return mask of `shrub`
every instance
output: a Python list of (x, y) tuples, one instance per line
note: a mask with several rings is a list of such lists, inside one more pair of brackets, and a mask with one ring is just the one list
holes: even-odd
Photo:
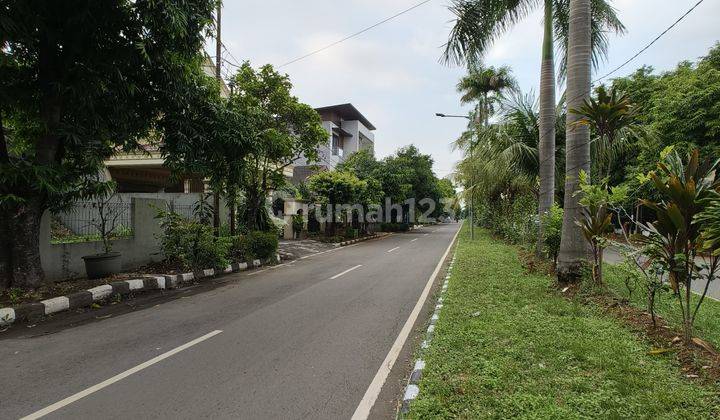
[(271, 258), (273, 256), (277, 253), (278, 245), (278, 237), (275, 232), (253, 231), (247, 234), (246, 238), (248, 254), (254, 258), (265, 259)]
[(162, 219), (161, 224), (164, 232), (161, 241), (161, 249), (166, 259), (179, 263), (183, 269), (198, 270), (209, 268), (218, 268), (225, 267), (228, 263), (226, 256), (231, 246), (231, 238), (223, 237), (215, 238), (212, 227), (194, 220), (190, 220), (172, 212), (160, 211), (158, 217)]
[(234, 262), (244, 262), (249, 261), (253, 259), (248, 246), (247, 235), (239, 235), (231, 237), (231, 246), (228, 253), (228, 258)]
[(292, 227), (293, 231), (299, 239), (301, 233), (304, 229), (304, 220), (303, 215), (299, 214), (296, 214), (292, 216)]
[(695, 305), (692, 292), (693, 282), (702, 281), (710, 283), (720, 277), (720, 243), (718, 234), (716, 209), (720, 208), (720, 180), (716, 173), (717, 161), (709, 168), (701, 168), (698, 150), (692, 151), (685, 163), (678, 153), (666, 148), (661, 156), (662, 161), (658, 163), (657, 170), (641, 177), (644, 182), (650, 182), (661, 199), (657, 201), (649, 200), (642, 200), (643, 205), (655, 211), (656, 222), (642, 226), (648, 235), (636, 235), (635, 239), (642, 245), (650, 262), (659, 265), (661, 272), (666, 274), (673, 291), (678, 297), (683, 319), (683, 326), (685, 342), (690, 344), (695, 319), (708, 290), (707, 286)]
[(345, 233), (345, 238), (350, 239), (354, 239), (359, 237), (359, 230), (350, 226), (346, 228)]
[(543, 226), (543, 249), (547, 256), (552, 259), (554, 263), (557, 263), (557, 258), (559, 251), (561, 239), (561, 234), (563, 218), (563, 209), (556, 204), (554, 204), (547, 213), (542, 216), (541, 222)]
[(409, 230), (410, 226), (409, 224), (405, 223), (381, 223), (381, 231), (386, 232), (404, 232)]

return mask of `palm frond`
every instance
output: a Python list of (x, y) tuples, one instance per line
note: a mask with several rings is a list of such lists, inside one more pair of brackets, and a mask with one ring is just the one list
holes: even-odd
[(486, 52), (497, 38), (508, 31), (510, 27), (526, 16), (539, 4), (541, 0), (452, 0), (452, 4), (448, 8), (455, 17), (448, 41), (443, 47), (444, 50), (441, 59), (443, 63), (461, 65), (467, 63), (479, 63)]

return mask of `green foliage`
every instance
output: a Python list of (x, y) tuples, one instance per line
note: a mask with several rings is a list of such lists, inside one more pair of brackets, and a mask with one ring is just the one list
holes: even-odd
[(635, 196), (657, 200), (661, 199), (649, 184), (641, 185), (636, 178), (636, 174), (648, 172), (655, 169), (658, 154), (669, 145), (682, 154), (688, 153), (697, 148), (704, 160), (703, 164), (708, 164), (720, 157), (720, 64), (717, 58), (720, 54), (720, 44), (716, 44), (707, 55), (696, 63), (682, 62), (674, 70), (658, 74), (654, 73), (651, 67), (642, 67), (630, 76), (613, 80), (613, 85), (619, 90), (624, 91), (642, 112), (636, 116), (651, 136), (646, 138), (639, 138), (615, 159), (609, 173), (620, 175), (611, 177), (614, 183), (623, 181), (629, 185)]
[[(643, 200), (643, 204), (655, 212), (656, 222), (643, 226), (649, 235), (636, 235), (636, 239), (644, 248), (645, 253), (651, 262), (658, 264), (667, 275), (670, 285), (678, 296), (684, 322), (685, 341), (689, 343), (692, 337), (692, 328), (702, 300), (692, 309), (691, 294), (693, 281), (700, 280), (712, 281), (716, 278), (720, 263), (716, 246), (719, 242), (713, 240), (714, 230), (718, 227), (709, 222), (709, 234), (705, 235), (703, 221), (710, 221), (717, 217), (706, 212), (708, 208), (717, 208), (716, 204), (720, 199), (720, 181), (715, 172), (718, 162), (707, 168), (701, 168), (699, 154), (699, 150), (690, 153), (685, 163), (676, 151), (663, 154), (664, 160), (657, 165), (657, 170), (648, 174), (646, 178), (650, 180), (657, 194), (661, 197), (661, 201)], [(710, 253), (709, 264), (700, 264), (697, 260), (703, 250)]]
[(97, 183), (93, 176), (102, 169), (103, 162), (118, 150), (127, 151), (140, 150), (142, 142), (155, 140), (165, 133), (158, 132), (164, 118), (173, 118), (194, 88), (191, 74), (200, 74), (203, 57), (201, 51), (212, 24), (212, 14), (216, 4), (215, 0), (94, 2), (71, 0), (61, 2), (49, 0), (33, 1), (10, 0), (2, 2), (0, 24), (0, 152), (0, 211), (11, 216), (0, 222), (0, 229), (8, 246), (16, 251), (11, 261), (2, 256), (2, 265), (10, 267), (0, 273), (0, 283), (11, 282), (17, 286), (35, 288), (43, 282), (43, 274), (40, 266), (38, 240), (40, 215), (47, 209), (57, 210), (72, 202), (92, 194)]
[(531, 244), (536, 240), (538, 226), (536, 217), (537, 209), (537, 201), (531, 194), (520, 194), (514, 197), (501, 197), (498, 202), (484, 202), (476, 209), (477, 217), (483, 227), (490, 229), (494, 233), (510, 243), (517, 244)]
[(627, 94), (619, 90), (617, 86), (612, 86), (609, 91), (602, 85), (596, 89), (596, 94), (588, 99), (584, 99), (583, 104), (579, 109), (573, 109), (569, 111), (580, 116), (576, 124), (590, 126), (595, 138), (591, 145), (592, 155), (592, 163), (598, 173), (609, 177), (612, 162), (629, 147), (630, 143), (640, 137), (647, 135), (640, 124), (638, 116), (638, 109)]
[(628, 192), (625, 186), (608, 188), (605, 180), (599, 184), (591, 184), (587, 173), (581, 170), (579, 176), (580, 198), (579, 202), (583, 207), (582, 219), (574, 221), (581, 229), (583, 236), (592, 249), (593, 260), (591, 264), (593, 281), (596, 286), (602, 285), (603, 251), (607, 247), (609, 234), (613, 232), (611, 207), (624, 201)]
[(547, 213), (543, 214), (541, 218), (541, 222), (543, 226), (543, 249), (547, 256), (551, 258), (556, 263), (560, 247), (563, 216), (563, 209), (556, 204), (554, 204)]
[(409, 230), (410, 228), (410, 224), (406, 223), (392, 223), (389, 222), (385, 223), (381, 223), (380, 230), (383, 232), (405, 232)]
[(304, 216), (299, 214), (296, 214), (292, 216), (292, 225), (293, 231), (299, 233), (303, 231), (305, 222), (304, 221)]
[(292, 85), (288, 77), (276, 71), (270, 64), (255, 69), (246, 61), (238, 70), (231, 80), (235, 87), (229, 101), (229, 107), (243, 115), (250, 135), (251, 145), (246, 156), (239, 184), (244, 188), (246, 201), (243, 218), (248, 229), (252, 230), (264, 228), (268, 225), (259, 218), (268, 191), (278, 189), (287, 182), (283, 171), (302, 155), (310, 161), (318, 161), (318, 146), (327, 141), (327, 133), (323, 127), (318, 113), (310, 106), (302, 103), (291, 94)]
[(264, 231), (253, 231), (246, 234), (246, 239), (248, 254), (258, 259), (265, 260), (275, 256), (277, 252), (279, 243), (277, 233)]
[(157, 216), (161, 221), (163, 232), (161, 239), (161, 249), (166, 259), (180, 264), (183, 269), (194, 270), (201, 270), (207, 268), (225, 268), (228, 263), (227, 256), (232, 245), (232, 239), (228, 237), (215, 237), (211, 226), (192, 219), (187, 219), (175, 213), (160, 211)]

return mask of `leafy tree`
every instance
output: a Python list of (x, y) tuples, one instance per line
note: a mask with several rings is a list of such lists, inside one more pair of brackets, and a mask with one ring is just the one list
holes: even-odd
[(262, 230), (267, 229), (263, 213), (265, 209), (264, 205), (268, 192), (278, 188), (285, 183), (284, 169), (303, 155), (310, 161), (317, 161), (318, 157), (317, 147), (327, 141), (328, 135), (322, 126), (320, 117), (312, 107), (302, 103), (291, 94), (292, 85), (287, 75), (281, 75), (270, 65), (266, 65), (256, 70), (246, 61), (232, 78), (235, 87), (234, 92), (230, 97), (230, 108), (246, 118), (250, 146), (243, 166), (241, 182), (245, 193), (245, 207), (243, 217), (246, 228), (250, 230)]
[(326, 216), (329, 221), (329, 226), (328, 233), (332, 235), (336, 233), (336, 222), (342, 219), (343, 212), (337, 207), (344, 204), (353, 205), (361, 200), (366, 192), (368, 185), (366, 181), (362, 181), (352, 174), (348, 172), (334, 171), (325, 171), (312, 175), (308, 180), (308, 187), (315, 195), (317, 203), (324, 205), (328, 205), (329, 212)]
[(39, 231), (41, 215), (49, 208), (57, 208), (93, 190), (89, 176), (100, 170), (103, 161), (117, 149), (130, 150), (137, 148), (141, 140), (149, 136), (154, 123), (170, 104), (183, 98), (190, 69), (199, 69), (202, 58), (199, 53), (211, 23), (215, 0), (109, 2), (8, 0), (3, 2), (0, 23), (0, 185), (0, 203), (5, 216), (0, 224), (0, 235), (3, 241), (0, 258), (0, 284), (35, 288), (43, 282), (39, 251)]
[(242, 183), (248, 154), (252, 149), (250, 127), (247, 118), (240, 109), (220, 94), (220, 89), (216, 79), (201, 73), (191, 75), (193, 83), (186, 93), (186, 100), (175, 102), (173, 110), (163, 115), (158, 124), (164, 133), (160, 148), (165, 160), (165, 165), (171, 169), (175, 175), (184, 174), (200, 175), (209, 182), (211, 189), (224, 195), (230, 208), (230, 235), (236, 235), (235, 212), (239, 196), (244, 188)]

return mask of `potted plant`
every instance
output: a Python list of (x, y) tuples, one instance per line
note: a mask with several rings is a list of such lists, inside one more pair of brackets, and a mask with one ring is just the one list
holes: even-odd
[(108, 190), (103, 193), (96, 196), (96, 200), (92, 204), (93, 208), (97, 209), (97, 215), (90, 220), (90, 225), (96, 229), (101, 239), (103, 252), (82, 257), (84, 261), (88, 279), (96, 279), (120, 272), (121, 268), (121, 253), (112, 251), (112, 244), (111, 240), (119, 226), (118, 221), (124, 208), (123, 203), (113, 200), (116, 196), (114, 192), (114, 186), (110, 185)]

